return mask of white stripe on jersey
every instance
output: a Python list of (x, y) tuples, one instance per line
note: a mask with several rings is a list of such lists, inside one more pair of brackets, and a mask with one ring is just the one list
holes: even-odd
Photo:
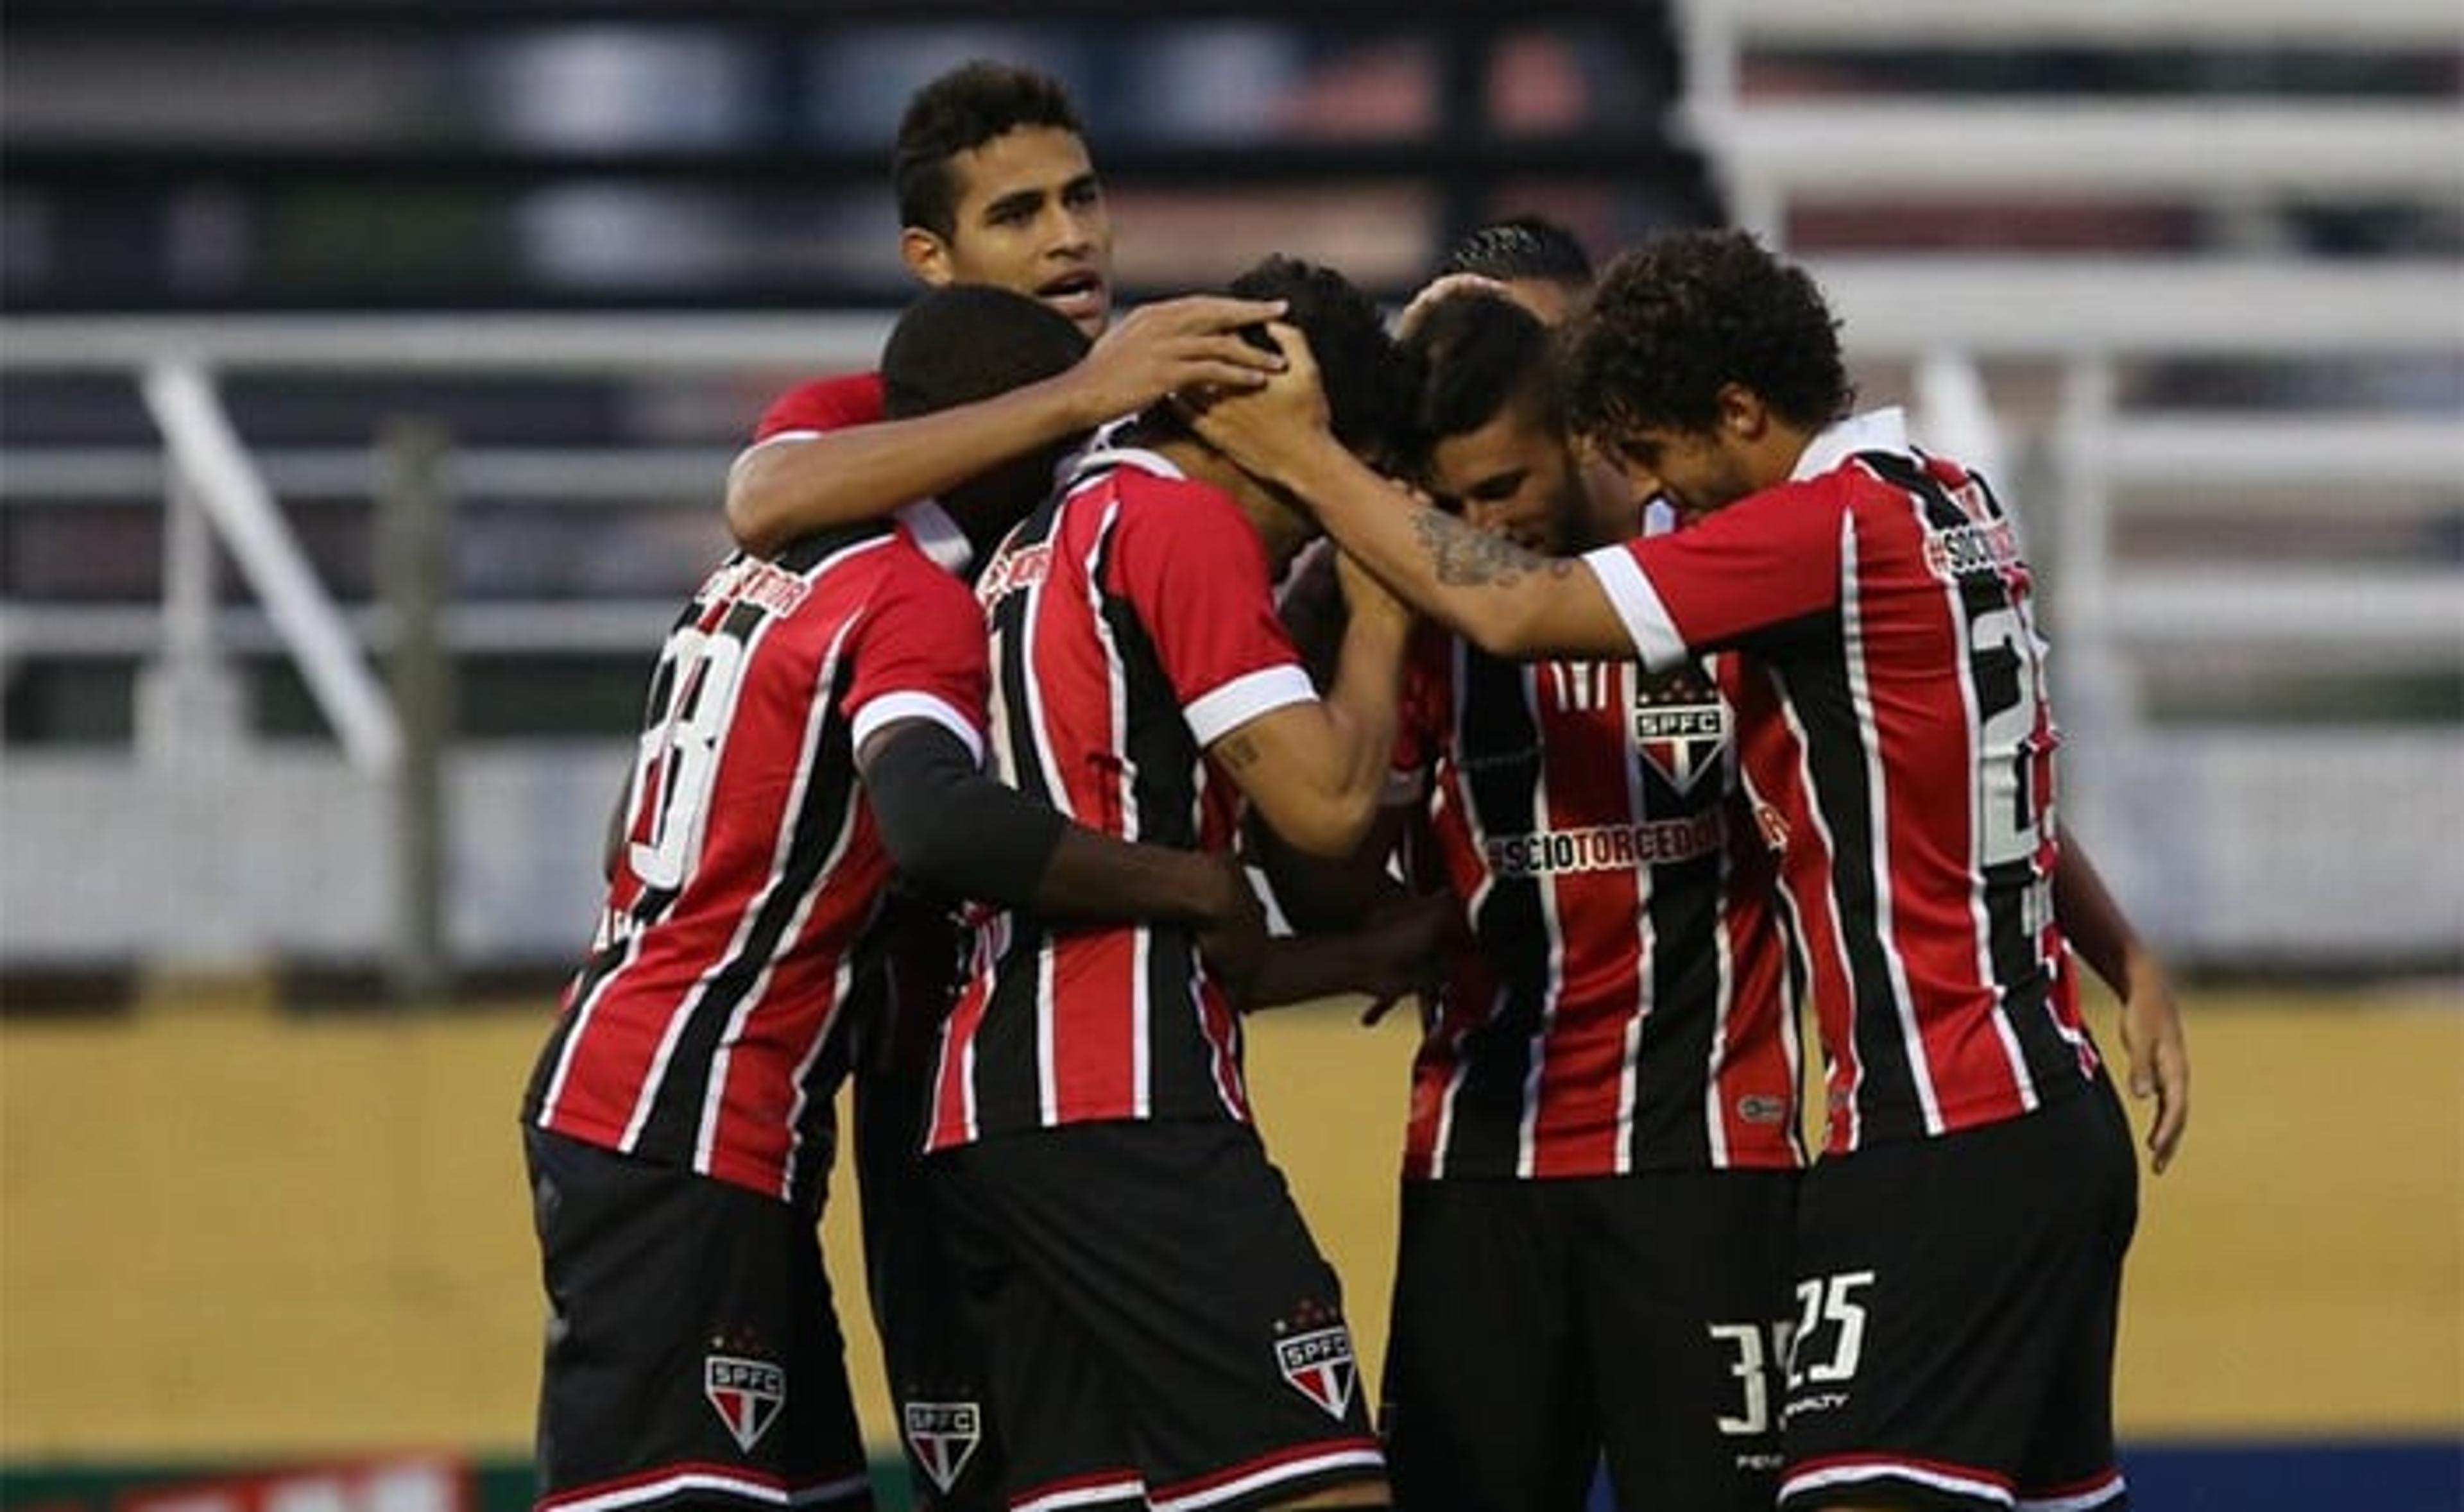
[[(1530, 1177), (1536, 1170), (1536, 1125), (1547, 1061), (1547, 1049), (1561, 995), (1565, 947), (1555, 876), (1541, 876), (1535, 889), (1547, 949), (1547, 973), (1542, 1016), (1531, 1031), (1517, 1143), (1516, 1171), (1519, 1176)], [(1543, 664), (1526, 664), (1517, 668), (1517, 682), (1527, 715), (1540, 743), (1545, 747), (1547, 735), (1537, 679)], [(1547, 831), (1551, 822), (1548, 801), (1547, 764), (1544, 759), (1533, 766), (1532, 803), (1535, 829)]]
[(1841, 641), (1851, 704), (1855, 712), (1865, 767), (1871, 845), (1868, 859), (1875, 900), (1875, 944), (1885, 965), (1911, 1074), (1928, 1134), (1941, 1134), (1944, 1125), (1903, 958), (1897, 943), (1889, 834), (1890, 796), (1881, 761), (1881, 736), (1867, 665), (1860, 581), (1860, 547), (1854, 512), (1841, 512)]
[[(803, 1145), (803, 1117), (808, 1104), (807, 1087), (811, 1070), (832, 1037), (832, 1024), (825, 1023), (823, 1032), (816, 1035), (793, 1075), (794, 1099), (787, 1125), (790, 1142), (783, 1168), (780, 1196), (792, 1200), (796, 1177), (800, 1174)], [(854, 983), (857, 952), (852, 948), (842, 953), (833, 975), (833, 1021), (844, 1010)]]
[[(1991, 959), (1992, 931), (1987, 894), (1988, 859), (1984, 853), (1987, 820), (1986, 772), (1989, 756), (1982, 748), (1985, 727), (1974, 684), (1974, 649), (1959, 575), (1953, 573), (1941, 580), (1940, 590), (1956, 646), (1959, 673), (1955, 678), (1962, 703), (1965, 733), (1970, 744), (1967, 765), (1969, 773), (1968, 866), (1971, 881), (1969, 902), (1977, 980), (1991, 993), (1993, 1003), (1990, 1017), (2024, 1109), (2034, 1112), (2041, 1102), (2007, 1006), (2007, 987), (1999, 978)], [(1925, 496), (1916, 491), (1899, 490), (1910, 513), (1913, 527), (1922, 534), (1926, 530)]]
[[(1138, 765), (1127, 736), (1127, 667), (1111, 625), (1105, 613), (1101, 562), (1118, 522), (1117, 493), (1080, 566), (1088, 593), (1087, 614), (1104, 659), (1106, 688), (1108, 749), (1119, 757), (1114, 805), (1121, 821), (1121, 839), (1135, 843), (1143, 838), (1137, 800)], [(1152, 930), (1141, 921), (1131, 928), (1133, 979), (1130, 985), (1132, 1076), (1132, 1105), (1134, 1117), (1145, 1118), (1151, 1113), (1151, 1031), (1153, 1007), (1147, 969), (1152, 952)], [(1057, 1114), (1057, 1102), (1045, 1109), (1047, 1123)]]
[[(1840, 917), (1836, 888), (1827, 885), (1828, 872), (1836, 866), (1838, 851), (1812, 769), (1813, 746), (1793, 697), (1789, 697), (1775, 671), (1760, 673), (1774, 685), (1776, 705), (1787, 725), (1797, 756), (1797, 785), (1807, 800), (1806, 809), (1820, 841), (1826, 882), (1823, 891), (1839, 977), (1844, 991), (1853, 996), (1856, 978), (1848, 946), (1846, 921)], [(1845, 1107), (1849, 1122), (1846, 1149), (1855, 1150), (1861, 1144), (1861, 1094), (1868, 1069), (1855, 1037), (1853, 1010), (1845, 1045), (1853, 1069), (1842, 1097), (1830, 1101), (1830, 1108)], [(1810, 963), (1814, 946), (1795, 894), (1783, 878), (1772, 893), (1794, 922), (1795, 936)]]
[[(635, 1150), (655, 1105), (681, 1033), (696, 1013), (713, 983), (739, 960), (763, 908), (781, 882), (794, 833), (793, 809), (785, 810), (789, 822), (781, 822), (768, 875), (763, 885), (750, 893), (727, 946), (682, 997), (668, 1020), (618, 1148), (628, 1152)], [(738, 675), (728, 690), (729, 707), (716, 726), (720, 733), (709, 756), (715, 772), (723, 765), (738, 695), (750, 678)], [(781, 617), (764, 614), (743, 643), (742, 661), (749, 664)], [(818, 743), (808, 737), (791, 791), (799, 796), (803, 791)], [(841, 626), (823, 661), (834, 666), (852, 623)], [(836, 553), (805, 577), (808, 583), (852, 552)], [(810, 718), (826, 717), (829, 700), (817, 690)], [(723, 625), (728, 608), (721, 607), (716, 623)], [(690, 872), (683, 885), (691, 887)]]
[[(1635, 1117), (1639, 1096), (1640, 1042), (1645, 1023), (1656, 1007), (1657, 942), (1648, 903), (1657, 880), (1648, 865), (1635, 867), (1641, 906), (1636, 909), (1637, 1002), (1624, 1029), (1613, 1168), (1617, 1174), (1631, 1173)], [(1646, 802), (1641, 752), (1632, 739), (1620, 742), (1628, 798), (1627, 814), (1642, 816)], [(1615, 664), (1612, 680), (1617, 709), (1629, 712), (1639, 704), (1641, 672), (1634, 662)], [(1714, 1112), (1710, 1149), (1714, 1167), (1726, 1164), (1723, 1132)], [(1714, 1033), (1716, 1041), (1727, 1013), (1725, 966)], [(1715, 934), (1725, 953), (1725, 926), (1715, 919)], [(1715, 1109), (1717, 1102), (1715, 1082), (1709, 1100)]]
[[(781, 814), (780, 834), (770, 879), (759, 896), (763, 902), (782, 883), (796, 827), (832, 711), (826, 691), (833, 684), (845, 640), (853, 621), (839, 633), (821, 662), (803, 744), (803, 754)], [(712, 1059), (693, 1163), (694, 1172), (709, 1174), (734, 1046), (751, 1014), (766, 997), (778, 960), (775, 952), (733, 1010)], [(857, 832), (852, 792), (834, 844), (808, 884), (779, 941), (781, 953), (795, 942)], [(843, 989), (800, 1066), (800, 1073), (817, 1058), (845, 997)], [(793, 1194), (795, 1172), (792, 1160), (783, 1163), (781, 1196)], [(847, 977), (853, 948), (841, 956), (840, 975)], [(800, 1110), (803, 1099), (800, 1074), (797, 1098)], [(747, 919), (761, 911), (757, 904)]]
[[(1065, 819), (1077, 819), (1065, 772), (1052, 746), (1043, 697), (1043, 679), (1037, 664), (1045, 626), (1044, 606), (1051, 577), (1044, 573), (1028, 585), (1019, 624), (1028, 729), (1047, 800)], [(1055, 1121), (1058, 1099), (1053, 1050), (1055, 1027), (1053, 1017), (1053, 941), (1047, 930), (1039, 941), (1036, 966), (1038, 984), (1035, 1003), (1040, 1122), (1047, 1126)], [(1067, 505), (1054, 512), (1045, 548), (1048, 551), (1064, 526)], [(996, 708), (997, 721), (1008, 724), (1008, 712)]]

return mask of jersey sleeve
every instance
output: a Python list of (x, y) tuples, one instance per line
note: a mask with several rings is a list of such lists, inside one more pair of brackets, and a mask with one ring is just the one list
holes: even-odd
[(1275, 612), (1264, 552), (1252, 527), (1227, 497), (1202, 485), (1159, 481), (1125, 502), (1110, 569), (1113, 587), (1135, 606), (1193, 733), (1205, 747), (1256, 717), (1287, 705), (1316, 700), (1316, 690)]
[(835, 376), (803, 383), (774, 399), (757, 422), (748, 450), (781, 440), (807, 439), (825, 432), (879, 423), (887, 417), (882, 377), (876, 372)]
[(1760, 492), (1684, 528), (1595, 550), (1582, 559), (1606, 592), (1640, 660), (1653, 671), (1672, 670), (1698, 653), (1751, 645), (1757, 638), (1839, 608), (1848, 514), (1845, 479), (1836, 473)]
[(985, 709), (989, 693), (989, 661), (984, 625), (972, 595), (951, 574), (918, 557), (909, 557), (889, 574), (861, 627), (855, 648), (855, 676), (846, 700), (853, 743), (859, 751), (871, 734), (903, 718), (924, 718), (950, 730), (980, 763), (984, 754)]

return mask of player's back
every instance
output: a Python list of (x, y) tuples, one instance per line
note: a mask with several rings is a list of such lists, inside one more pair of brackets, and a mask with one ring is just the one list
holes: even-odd
[[(1083, 824), (1134, 841), (1213, 850), (1230, 845), (1237, 817), (1237, 789), (1210, 771), (1204, 751), (1215, 738), (1263, 711), (1316, 695), (1274, 616), (1265, 557), (1254, 529), (1228, 497), (1151, 452), (1117, 448), (1089, 454), (1057, 495), (1012, 533), (978, 582), (993, 643), (992, 750), (1002, 778)], [(1161, 923), (1066, 929), (1029, 913), (996, 914), (979, 929), (975, 975), (951, 1018), (931, 1143), (938, 1149), (1001, 1130), (1124, 1118), (1247, 1119), (1237, 1015), (1184, 928)]]
[[(589, 961), (568, 988), (563, 1017), (536, 1072), (526, 1117), (569, 1135), (787, 1197), (813, 1194), (829, 1156), (829, 1095), (841, 1067), (829, 1042), (855, 988), (855, 946), (891, 876), (855, 777), (856, 712), (876, 693), (895, 686), (943, 687), (961, 710), (980, 699), (981, 636), (964, 589), (889, 523), (810, 537), (771, 560), (735, 556), (704, 581), (671, 634), (654, 675), (607, 898)], [(976, 638), (939, 669), (907, 666), (933, 660), (930, 625), (956, 626)]]

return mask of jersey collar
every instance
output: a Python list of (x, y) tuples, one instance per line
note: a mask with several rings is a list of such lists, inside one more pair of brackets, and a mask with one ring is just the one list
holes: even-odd
[(1125, 466), (1171, 479), (1182, 479), (1185, 475), (1177, 466), (1159, 453), (1141, 448), (1098, 445), (1077, 458), (1067, 487), (1072, 488), (1099, 473)]
[(1803, 451), (1791, 474), (1791, 481), (1804, 481), (1834, 470), (1860, 451), (1884, 451), (1900, 455), (1913, 455), (1903, 408), (1894, 406), (1859, 413), (1834, 424), (1815, 436)]
[(962, 531), (935, 500), (924, 499), (896, 510), (895, 517), (926, 556), (947, 571), (964, 577), (972, 561), (974, 551)]

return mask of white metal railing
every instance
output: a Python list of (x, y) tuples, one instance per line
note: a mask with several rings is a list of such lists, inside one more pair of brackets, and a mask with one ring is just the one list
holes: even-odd
[[(2464, 271), (2441, 264), (2321, 265), (2003, 259), (1816, 259), (1859, 368), (1908, 365), (1965, 408), (1970, 429), (1991, 430), (2000, 419), (1979, 375), (1989, 362), (2052, 373), (2059, 402), (2046, 429), (1998, 442), (2050, 474), (2019, 493), (2044, 556), (2064, 669), (2064, 709), (2085, 765), (2140, 748), (2133, 678), (2150, 656), (2219, 647), (2309, 668), (2464, 667), (2464, 575), (2450, 564), (2201, 562), (2195, 568), (2128, 560), (2115, 552), (2116, 510), (2169, 509), (2149, 491), (2187, 490), (2196, 509), (2301, 508), (2300, 488), (2333, 488), (2337, 516), (2396, 521), (2464, 511), (2464, 413), (2319, 408), (2279, 416), (2135, 412), (2123, 379), (2140, 362), (2186, 358), (2464, 362)], [(886, 324), (879, 317), (606, 317), (341, 318), (0, 318), (0, 370), (187, 374), (155, 383), (171, 444), (159, 455), (129, 447), (12, 447), (0, 456), (0, 506), (162, 496), (168, 511), (164, 604), (92, 606), (0, 602), (0, 659), (116, 655), (171, 669), (243, 651), (326, 657), (337, 708), (370, 697), (365, 657), (395, 634), (385, 606), (338, 606), (278, 566), (290, 526), (274, 502), (367, 496), (380, 471), (369, 448), (276, 449), (238, 463), (188, 433), (221, 374), (775, 376), (868, 364)], [(575, 798), (605, 779), (565, 766), (558, 778), (495, 772), (473, 809), (459, 865), (493, 868), (458, 928), (465, 944), (564, 928), (557, 901), (585, 874), (546, 887), (524, 870)], [(715, 511), (725, 449), (692, 447), (613, 455), (601, 449), (478, 448), (448, 458), (440, 474), (448, 493), (627, 504), (702, 498)], [(460, 650), (643, 650), (654, 644), (672, 603), (602, 599), (554, 603), (463, 602), (447, 606), (438, 633)], [(209, 937), (162, 944), (171, 953), (239, 949), (249, 940), (359, 938), (367, 899), (297, 879), (253, 903), (232, 895)], [(55, 784), (99, 813), (125, 800), (96, 792), (94, 763), (12, 759), (11, 824), (33, 827)], [(209, 530), (259, 559), (256, 606), (213, 602)], [(84, 940), (88, 912), (11, 890), (10, 934), (51, 930)], [(2134, 875), (2140, 896), (2202, 909), (2205, 892), (2148, 871), (2188, 851), (2158, 839)], [(319, 823), (347, 828), (357, 798), (320, 788)], [(2383, 911), (2386, 950), (2418, 947), (2422, 926)], [(241, 795), (231, 822), (288, 811), (278, 795)], [(2178, 928), (2231, 942), (2233, 922), (2190, 910)], [(2216, 782), (2255, 781), (2219, 750)], [(2387, 761), (2390, 781), (2437, 768), (2426, 767)], [(385, 759), (363, 728), (359, 758)], [(2108, 815), (2100, 835), (2143, 828)], [(357, 671), (335, 669), (338, 644)]]
[(1747, 99), (1743, 59), (1759, 46), (1860, 53), (1900, 48), (1994, 50), (2024, 46), (2295, 47), (2318, 52), (2464, 50), (2464, 10), (2443, 0), (2365, 0), (2330, 7), (2287, 0), (2002, 0), (1984, 6), (1947, 0), (1874, 0), (1846, 6), (1818, 0), (1690, 0), (1683, 27), (1690, 81), (1684, 119), (1727, 190), (1734, 218), (1775, 243), (1785, 237), (1790, 205), (1809, 200), (2083, 196), (2108, 200), (2161, 196), (2203, 204), (2240, 204), (2264, 193), (2298, 199), (2384, 196), (2464, 208), (2464, 117), (2449, 99), (2402, 104), (2368, 99), (2152, 98), (2045, 95), (2023, 99)]

